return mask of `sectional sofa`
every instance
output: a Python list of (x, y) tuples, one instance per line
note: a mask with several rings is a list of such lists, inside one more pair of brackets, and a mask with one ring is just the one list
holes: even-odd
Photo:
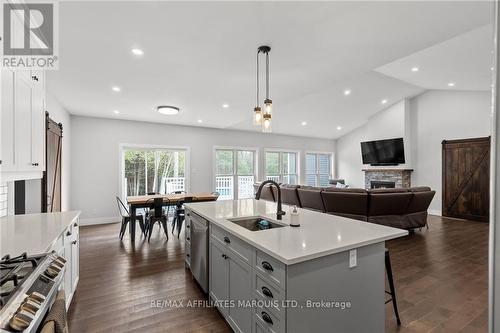
[[(435, 194), (430, 188), (425, 186), (406, 189), (399, 188), (387, 189), (375, 189), (369, 190), (354, 188), (341, 188), (331, 187), (323, 188), (307, 186), (280, 184), (283, 203), (321, 212), (394, 227), (410, 230), (427, 226), (427, 210)], [(267, 184), (262, 191), (261, 199), (275, 201), (277, 197), (277, 189)], [(254, 184), (256, 190), (260, 184)]]

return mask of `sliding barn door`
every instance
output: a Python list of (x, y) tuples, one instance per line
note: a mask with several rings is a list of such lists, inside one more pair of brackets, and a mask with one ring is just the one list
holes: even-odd
[(446, 140), (442, 141), (443, 189), (442, 209), (443, 216), (454, 217), (473, 220), (484, 221), (489, 221), (489, 185), (490, 163), (490, 137), (485, 138), (456, 140)]
[(45, 212), (61, 212), (61, 165), (62, 143), (62, 124), (56, 122), (49, 118), (47, 113), (46, 122), (46, 170), (44, 173), (42, 184), (42, 210)]

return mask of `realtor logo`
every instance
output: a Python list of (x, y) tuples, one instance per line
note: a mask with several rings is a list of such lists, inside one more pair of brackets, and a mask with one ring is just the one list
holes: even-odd
[(57, 9), (57, 3), (52, 3), (25, 2), (21, 3), (3, 3), (3, 44), (3, 53), (2, 66), (5, 68), (18, 69), (57, 69), (57, 23), (56, 19)]

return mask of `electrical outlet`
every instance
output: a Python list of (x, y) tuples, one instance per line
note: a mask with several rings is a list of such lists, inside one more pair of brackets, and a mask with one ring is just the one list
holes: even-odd
[(349, 268), (353, 268), (357, 266), (357, 250), (355, 249), (349, 251)]

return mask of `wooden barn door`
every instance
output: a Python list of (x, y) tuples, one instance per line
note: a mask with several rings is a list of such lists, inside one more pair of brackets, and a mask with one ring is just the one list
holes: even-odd
[(56, 122), (49, 118), (48, 113), (46, 115), (46, 169), (42, 181), (42, 212), (61, 212), (61, 165), (62, 143), (62, 124)]
[(442, 169), (443, 193), (442, 204), (443, 216), (454, 217), (488, 222), (489, 218), (490, 154), (490, 137), (480, 138), (457, 140), (444, 140), (442, 143), (442, 159), (443, 171)]

